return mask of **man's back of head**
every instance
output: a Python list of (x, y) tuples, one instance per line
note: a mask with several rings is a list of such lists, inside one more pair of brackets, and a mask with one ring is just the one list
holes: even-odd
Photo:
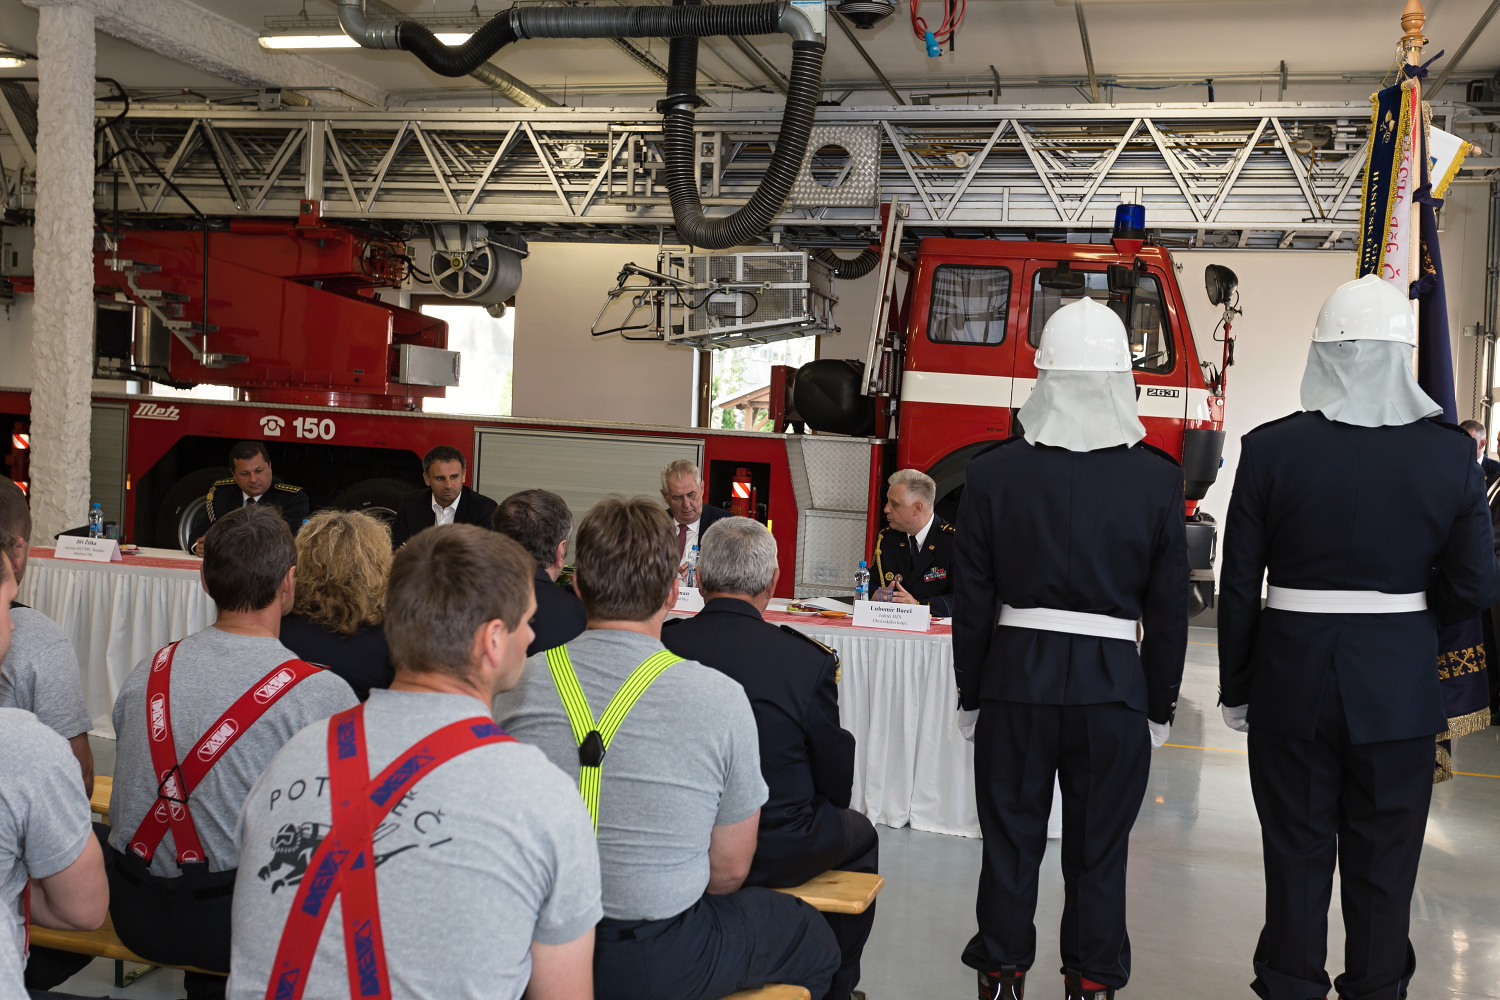
[(296, 564), (295, 542), (286, 522), (275, 509), (255, 505), (235, 509), (215, 521), (205, 535), (202, 571), (205, 588), (221, 612), (255, 612), (268, 607), (276, 598), (287, 571)]
[(664, 611), (676, 579), (677, 558), (671, 516), (649, 497), (608, 496), (595, 503), (580, 522), (577, 534), (576, 580), (579, 594), (588, 610), (590, 622), (643, 622)]
[(14, 540), (10, 550), (12, 566), (16, 573), (17, 583), (25, 568), (26, 554), (32, 529), (32, 520), (26, 495), (13, 480), (0, 476), (0, 535)]
[(559, 548), (572, 531), (573, 519), (571, 511), (561, 497), (546, 490), (532, 489), (512, 494), (499, 504), (492, 519), (493, 530), (518, 542), (531, 556), (540, 568), (545, 569), (553, 566), (558, 557)]

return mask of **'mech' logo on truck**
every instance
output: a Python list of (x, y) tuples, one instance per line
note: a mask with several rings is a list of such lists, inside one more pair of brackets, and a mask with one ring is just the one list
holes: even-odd
[(163, 406), (153, 403), (144, 402), (139, 404), (134, 414), (134, 418), (155, 420), (178, 421), (181, 411), (175, 406)]
[(267, 704), (294, 680), (294, 672), (288, 668), (282, 668), (260, 686), (254, 693), (253, 697), (256, 702), (263, 705)]
[(237, 733), (238, 729), (237, 723), (232, 719), (227, 719), (219, 726), (197, 751), (197, 755), (204, 761), (211, 761)]

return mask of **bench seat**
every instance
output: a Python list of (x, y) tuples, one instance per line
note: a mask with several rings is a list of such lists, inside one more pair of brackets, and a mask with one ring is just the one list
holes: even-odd
[(864, 914), (884, 885), (884, 878), (878, 874), (860, 873), (830, 870), (812, 879), (800, 886), (775, 890), (796, 896), (823, 912), (845, 914)]
[(790, 985), (772, 984), (759, 989), (739, 992), (732, 995), (724, 1000), (811, 1000), (809, 991), (803, 987)]
[(214, 975), (225, 975), (188, 966), (164, 965), (146, 960), (129, 950), (120, 940), (114, 930), (111, 918), (107, 916), (104, 925), (97, 930), (89, 931), (60, 930), (32, 924), (29, 928), (31, 945), (78, 954), (90, 955), (138, 965), (174, 968)]
[(93, 792), (90, 798), (90, 807), (92, 812), (100, 815), (103, 823), (108, 824), (110, 800), (112, 792), (112, 776), (95, 775)]

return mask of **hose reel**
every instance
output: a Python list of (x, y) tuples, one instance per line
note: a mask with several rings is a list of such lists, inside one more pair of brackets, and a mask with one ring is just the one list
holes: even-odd
[(433, 249), (430, 259), (430, 281), (444, 296), (487, 306), (496, 318), (504, 314), (504, 305), (518, 290), (522, 277), (522, 255), (515, 249), (500, 245), (492, 239), (486, 226), (480, 224), (445, 223), (427, 225)]

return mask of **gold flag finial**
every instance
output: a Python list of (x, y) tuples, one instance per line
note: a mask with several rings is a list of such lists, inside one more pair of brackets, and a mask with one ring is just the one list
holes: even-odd
[(1402, 38), (1402, 45), (1407, 48), (1424, 46), (1427, 40), (1422, 33), (1426, 17), (1424, 8), (1419, 0), (1408, 0), (1400, 20), (1401, 25), (1405, 33)]

